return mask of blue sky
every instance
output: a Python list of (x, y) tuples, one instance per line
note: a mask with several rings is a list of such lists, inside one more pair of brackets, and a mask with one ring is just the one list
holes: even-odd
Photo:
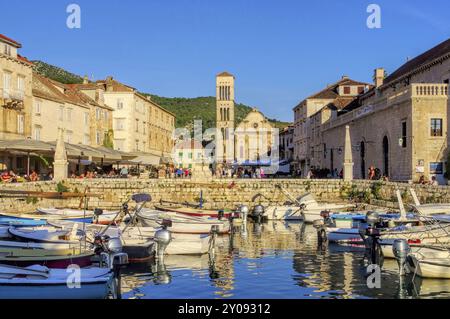
[[(313, 1), (293, 0), (124, 0), (73, 0), (12, 1), (0, 0), (1, 15), (0, 32), (22, 43), (21, 53), (31, 59), (38, 59), (64, 68), (75, 73), (100, 79), (109, 75), (142, 91), (170, 97), (187, 97), (215, 95), (215, 74), (225, 70), (236, 75), (236, 101), (260, 108), (269, 117), (292, 121), (292, 108), (305, 97), (346, 75), (358, 80), (372, 82), (373, 68), (384, 67), (391, 73), (404, 62), (450, 37), (450, 0), (374, 0), (370, 1), (352, 0), (317, 0)], [(81, 29), (75, 30), (66, 27), (66, 7), (71, 3), (80, 4), (82, 11)], [(368, 14), (365, 9), (372, 3), (380, 4), (382, 11), (382, 29), (369, 29), (366, 25)]]

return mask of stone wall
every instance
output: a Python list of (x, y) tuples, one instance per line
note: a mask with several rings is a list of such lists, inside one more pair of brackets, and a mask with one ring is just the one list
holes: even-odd
[[(275, 186), (280, 185), (295, 197), (310, 191), (318, 200), (327, 201), (341, 201), (350, 197), (360, 197), (363, 202), (390, 207), (395, 207), (395, 190), (399, 188), (407, 203), (413, 201), (407, 189), (413, 186), (422, 203), (439, 202), (450, 202), (450, 187), (446, 186), (436, 187), (395, 183), (385, 183), (362, 181), (345, 182), (341, 180), (299, 180), (295, 179), (253, 180), (233, 180), (223, 179), (206, 183), (192, 182), (188, 180), (136, 180), (112, 179), (110, 180), (67, 180), (64, 184), (72, 192), (84, 193), (87, 186), (89, 192), (100, 195), (89, 199), (87, 206), (91, 209), (97, 207), (108, 209), (116, 209), (134, 193), (143, 192), (150, 193), (153, 198), (152, 203), (156, 204), (161, 200), (180, 202), (198, 202), (202, 190), (206, 208), (232, 208), (241, 203), (250, 204), (254, 195), (261, 194), (265, 197), (260, 199), (264, 204), (269, 201), (280, 205), (289, 199)], [(83, 207), (83, 201), (78, 198), (59, 200), (29, 198), (25, 199), (0, 198), (0, 211), (9, 213), (14, 212), (32, 212), (38, 207), (61, 207), (76, 208)], [(56, 191), (57, 185), (53, 182), (39, 182), (35, 183), (0, 185), (0, 190)]]

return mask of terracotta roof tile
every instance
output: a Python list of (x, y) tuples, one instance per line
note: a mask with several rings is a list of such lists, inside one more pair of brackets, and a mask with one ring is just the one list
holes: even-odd
[(443, 42), (406, 63), (399, 68), (386, 78), (383, 85), (385, 85), (395, 81), (413, 71), (431, 62), (444, 56), (450, 56), (450, 39)]
[(2, 34), (0, 34), (0, 39), (4, 40), (4, 41), (8, 42), (13, 45), (17, 47), (17, 48), (21, 48), (22, 46), (21, 44), (14, 40)]
[(218, 73), (217, 77), (234, 77), (233, 75), (227, 72), (223, 72), (219, 74)]

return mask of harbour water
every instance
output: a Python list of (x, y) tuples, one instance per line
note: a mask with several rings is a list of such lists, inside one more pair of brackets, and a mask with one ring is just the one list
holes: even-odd
[(409, 276), (401, 279), (397, 272), (397, 264), (395, 260), (386, 260), (382, 271), (380, 288), (369, 288), (367, 284), (363, 247), (330, 245), (322, 249), (318, 247), (316, 231), (312, 226), (297, 222), (270, 222), (262, 224), (247, 223), (246, 227), (238, 227), (233, 235), (219, 238), (218, 247), (213, 256), (166, 256), (164, 261), (132, 265), (125, 270), (122, 279), (123, 298), (156, 299), (172, 298), (177, 299), (203, 298), (207, 299), (248, 298), (299, 299), (346, 298), (450, 298), (450, 280), (432, 280)]

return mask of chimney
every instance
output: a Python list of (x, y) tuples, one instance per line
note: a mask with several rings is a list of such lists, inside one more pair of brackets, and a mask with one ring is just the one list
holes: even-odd
[(112, 83), (111, 82), (113, 81), (113, 77), (111, 76), (107, 76), (105, 83), (107, 93), (108, 92), (112, 92), (114, 90), (113, 87)]
[(343, 80), (347, 80), (350, 78), (346, 75), (343, 75), (341, 79)]
[(85, 75), (83, 79), (83, 84), (89, 84), (89, 80), (87, 75)]
[(376, 68), (374, 72), (374, 83), (376, 87), (377, 88), (383, 85), (384, 80), (385, 76), (385, 72), (384, 68)]

